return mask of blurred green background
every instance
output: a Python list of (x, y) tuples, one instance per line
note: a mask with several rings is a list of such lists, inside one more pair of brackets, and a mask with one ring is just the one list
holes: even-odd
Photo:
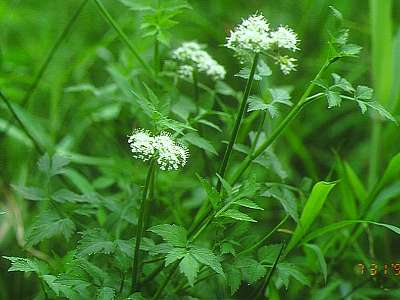
[[(334, 30), (337, 23), (331, 16), (330, 4), (342, 12), (345, 26), (350, 29), (350, 40), (364, 48), (358, 59), (348, 59), (334, 66), (332, 70), (353, 82), (374, 87), (378, 101), (396, 116), (400, 113), (400, 1), (378, 0), (373, 1), (355, 0), (297, 0), (264, 1), (250, 0), (189, 1), (193, 8), (178, 16), (179, 23), (172, 31), (171, 48), (178, 46), (182, 41), (195, 40), (208, 45), (208, 50), (227, 70), (227, 79), (236, 90), (243, 89), (243, 81), (233, 77), (240, 69), (230, 50), (222, 47), (229, 30), (243, 18), (257, 11), (264, 13), (272, 25), (287, 24), (299, 34), (301, 51), (297, 52), (298, 70), (286, 78), (276, 73), (269, 80), (271, 85), (292, 86), (294, 102), (302, 94), (303, 88), (319, 69), (327, 55), (329, 31)], [(89, 1), (64, 41), (59, 47), (27, 105), (24, 117), (42, 143), (49, 149), (65, 149), (78, 155), (73, 161), (87, 177), (94, 179), (105, 173), (129, 174), (131, 167), (123, 172), (126, 153), (125, 138), (132, 126), (132, 120), (129, 111), (124, 110), (124, 95), (113, 90), (111, 74), (115, 68), (122, 74), (130, 74), (139, 65), (114, 31), (104, 20), (93, 3)], [(392, 156), (399, 152), (400, 127), (380, 122), (375, 116), (361, 115), (357, 106), (344, 104), (340, 109), (328, 109), (325, 101), (319, 101), (304, 110), (276, 146), (275, 151), (290, 171), (289, 176), (296, 183), (304, 176), (316, 179), (326, 179), (335, 162), (335, 152), (348, 161), (367, 186), (376, 179)], [(76, 0), (2, 0), (0, 4), (0, 89), (13, 103), (20, 104), (52, 46), (81, 2)], [(0, 105), (0, 207), (13, 207), (15, 215), (5, 221), (0, 219), (0, 255), (24, 255), (17, 238), (21, 238), (22, 221), (31, 219), (31, 208), (20, 199), (11, 196), (8, 184), (36, 180), (30, 178), (38, 157), (30, 143), (15, 123), (4, 132), (11, 117), (4, 104)], [(104, 4), (116, 19), (145, 60), (151, 61), (153, 40), (141, 37), (140, 14), (129, 11), (117, 1), (103, 0)], [(21, 273), (7, 273), (7, 263), (0, 260), (0, 299), (30, 299), (38, 284), (34, 278), (25, 279)], [(395, 259), (399, 257), (396, 251), (400, 245), (394, 241), (388, 241), (383, 252)], [(384, 217), (386, 223), (398, 225), (400, 206)], [(88, 83), (87, 92), (75, 93), (70, 87)], [(170, 49), (161, 46), (161, 59), (169, 58)], [(93, 86), (99, 90), (90, 91)]]

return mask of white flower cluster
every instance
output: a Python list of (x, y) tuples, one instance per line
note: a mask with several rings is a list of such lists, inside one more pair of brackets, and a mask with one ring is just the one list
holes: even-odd
[(198, 72), (202, 72), (209, 76), (215, 80), (220, 80), (224, 78), (226, 73), (225, 69), (216, 61), (205, 51), (203, 46), (195, 42), (184, 42), (180, 47), (174, 50), (172, 54), (172, 58), (176, 60), (180, 64), (178, 70), (178, 76), (188, 79), (193, 79), (193, 71), (197, 70)]
[(295, 59), (287, 56), (281, 56), (277, 50), (280, 49), (285, 49), (293, 52), (299, 49), (297, 45), (299, 41), (295, 32), (287, 26), (279, 26), (277, 30), (271, 32), (269, 24), (262, 14), (255, 14), (244, 20), (232, 31), (227, 39), (225, 46), (233, 50), (241, 57), (245, 56), (248, 53), (265, 53), (270, 52), (271, 56), (275, 57), (276, 62), (280, 65), (282, 72), (286, 75), (295, 70)]
[(150, 132), (139, 129), (134, 131), (128, 138), (128, 141), (134, 158), (146, 161), (152, 158), (155, 158), (161, 170), (177, 170), (181, 167), (185, 166), (189, 155), (189, 153), (186, 147), (175, 142), (168, 133), (164, 132), (157, 136), (152, 136)]

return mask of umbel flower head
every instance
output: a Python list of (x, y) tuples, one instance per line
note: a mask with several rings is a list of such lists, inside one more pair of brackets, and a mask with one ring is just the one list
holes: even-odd
[(174, 141), (169, 133), (163, 132), (156, 136), (152, 136), (150, 132), (141, 129), (137, 129), (127, 138), (134, 158), (146, 161), (150, 160), (151, 158), (155, 158), (161, 170), (177, 170), (186, 164), (189, 154), (188, 149), (184, 146)]
[(296, 70), (295, 59), (281, 54), (281, 50), (295, 51), (299, 49), (297, 45), (299, 41), (295, 32), (287, 26), (279, 26), (277, 30), (273, 31), (270, 30), (270, 25), (262, 14), (257, 13), (244, 20), (233, 30), (227, 38), (225, 46), (235, 51), (241, 60), (250, 54), (255, 53), (267, 54), (271, 57), (273, 57), (276, 63), (280, 65), (281, 71), (286, 75), (292, 71)]
[(189, 79), (193, 79), (193, 72), (195, 71), (204, 73), (209, 76), (214, 80), (220, 80), (224, 78), (226, 73), (225, 69), (216, 61), (205, 51), (203, 46), (195, 42), (184, 42), (179, 48), (175, 49), (172, 53), (172, 58), (179, 63), (178, 71), (178, 75), (183, 78)]

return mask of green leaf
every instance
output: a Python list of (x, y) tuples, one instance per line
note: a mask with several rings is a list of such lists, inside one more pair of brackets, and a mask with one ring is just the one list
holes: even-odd
[(193, 286), (199, 269), (199, 265), (196, 259), (189, 253), (181, 260), (181, 261), (179, 265), (180, 270), (187, 278), (190, 285)]
[(298, 224), (295, 230), (286, 250), (288, 254), (300, 241), (307, 232), (314, 221), (319, 214), (330, 192), (336, 184), (336, 182), (324, 182), (322, 181), (315, 184), (307, 201), (304, 208), (302, 213)]
[(56, 175), (65, 173), (66, 169), (64, 167), (68, 165), (70, 163), (70, 159), (67, 157), (56, 154), (51, 157), (47, 154), (45, 154), (40, 158), (38, 162), (38, 166), (39, 170), (46, 174), (47, 176), (51, 177)]
[(235, 267), (239, 269), (241, 271), (243, 280), (247, 281), (250, 285), (254, 283), (261, 278), (266, 274), (266, 268), (261, 264), (255, 260), (251, 258), (247, 257), (238, 257), (235, 262)]
[(247, 214), (243, 213), (236, 209), (228, 209), (220, 214), (220, 215), (218, 216), (231, 218), (237, 220), (251, 222), (258, 222), (249, 216)]
[(150, 231), (156, 234), (161, 236), (165, 241), (176, 247), (186, 247), (187, 241), (187, 233), (185, 228), (176, 225), (162, 224), (163, 225), (158, 225), (151, 227), (151, 228), (147, 230)]
[(115, 245), (114, 241), (111, 241), (109, 235), (102, 229), (89, 229), (83, 233), (82, 239), (78, 243), (78, 247), (77, 249), (78, 255), (83, 256), (83, 257), (98, 253), (109, 254), (113, 253), (115, 250), (116, 245)]
[(264, 210), (263, 208), (259, 206), (253, 201), (249, 199), (243, 198), (238, 200), (237, 201), (236, 199), (235, 204), (245, 207), (260, 210)]
[(248, 99), (248, 107), (247, 111), (249, 112), (257, 110), (266, 110), (267, 108), (267, 104), (259, 97), (254, 95), (250, 95)]
[(363, 48), (359, 46), (354, 44), (345, 44), (345, 45), (341, 47), (340, 55), (344, 56), (348, 56), (353, 57), (358, 55), (362, 49)]
[(398, 123), (394, 116), (389, 113), (383, 106), (378, 103), (374, 101), (362, 101), (356, 100), (363, 114), (367, 109), (367, 107), (369, 107), (377, 111), (382, 117), (390, 120), (396, 123), (397, 124)]
[(60, 235), (63, 235), (67, 242), (75, 230), (75, 226), (73, 222), (68, 218), (61, 218), (56, 212), (52, 211), (45, 211), (38, 216), (27, 233), (26, 240), (27, 238), (27, 245), (32, 246), (37, 244), (44, 240)]
[(372, 99), (373, 93), (373, 89), (370, 88), (366, 86), (364, 86), (360, 85), (362, 86), (357, 86), (357, 88), (355, 94), (355, 98), (357, 99), (364, 100), (368, 100)]
[(339, 107), (341, 103), (342, 100), (340, 96), (341, 95), (336, 92), (331, 90), (328, 90), (325, 94), (327, 98), (328, 102), (328, 108), (337, 107)]
[(279, 263), (277, 266), (279, 276), (282, 280), (283, 281), (286, 288), (288, 287), (289, 279), (291, 277), (295, 278), (298, 281), (304, 285), (309, 286), (310, 286), (310, 282), (308, 278), (294, 265), (289, 263)]
[(333, 77), (335, 86), (336, 86), (340, 88), (344, 91), (349, 92), (353, 92), (354, 90), (354, 89), (349, 81), (346, 80), (346, 79), (335, 73), (331, 73), (332, 77)]
[(11, 261), (11, 266), (8, 270), (9, 272), (13, 271), (30, 272), (40, 273), (40, 269), (38, 264), (37, 261), (25, 258), (18, 257), (14, 257), (2, 256), (3, 258), (8, 260)]
[(65, 189), (60, 189), (51, 195), (51, 198), (55, 201), (61, 203), (80, 203), (89, 202), (87, 198), (85, 196), (77, 194), (69, 190)]
[(223, 276), (225, 276), (220, 262), (217, 256), (213, 254), (213, 252), (207, 248), (203, 248), (193, 247), (193, 248), (189, 250), (193, 257), (195, 257), (197, 261), (208, 266), (212, 269), (217, 273)]
[(208, 141), (200, 136), (196, 133), (187, 133), (189, 134), (185, 134), (182, 138), (182, 140), (186, 141), (193, 145), (210, 153), (217, 155), (217, 153), (213, 145)]
[(387, 228), (395, 233), (400, 235), (400, 228), (393, 225), (388, 224), (362, 220), (344, 220), (339, 222), (331, 224), (328, 225), (318, 229), (310, 233), (304, 238), (304, 242), (308, 242), (309, 241), (333, 231), (337, 231), (337, 230), (352, 224), (361, 223), (371, 224)]
[(210, 183), (205, 179), (196, 174), (197, 178), (199, 179), (202, 186), (206, 192), (208, 197), (208, 199), (212, 205), (214, 209), (218, 207), (221, 202), (221, 197), (220, 195)]
[(235, 267), (231, 265), (227, 265), (227, 270), (226, 275), (227, 279), (227, 283), (230, 288), (230, 294), (232, 295), (239, 289), (242, 279), (242, 275), (240, 270)]
[(283, 207), (285, 211), (289, 214), (296, 223), (300, 222), (299, 221), (298, 209), (296, 200), (291, 192), (286, 189), (281, 189), (274, 187), (272, 187), (264, 193), (261, 195), (268, 197), (272, 197), (278, 200)]
[(19, 193), (21, 197), (27, 200), (39, 201), (47, 199), (45, 191), (43, 189), (35, 187), (26, 187), (14, 185), (11, 185), (13, 189), (17, 191)]
[(367, 197), (367, 192), (360, 179), (351, 167), (347, 162), (344, 162), (344, 167), (346, 176), (354, 194), (355, 194), (357, 198), (360, 202), (361, 204), (364, 203)]
[(116, 296), (115, 291), (113, 288), (107, 287), (103, 287), (99, 289), (98, 288), (97, 296), (97, 300), (114, 300)]
[(282, 244), (272, 244), (274, 245), (269, 245), (261, 247), (258, 251), (257, 253), (258, 257), (262, 263), (273, 264), (280, 252), (282, 247)]
[(327, 6), (331, 9), (333, 16), (335, 16), (339, 21), (343, 21), (343, 17), (342, 13), (333, 6), (331, 5)]
[(305, 248), (306, 247), (312, 250), (315, 254), (316, 255), (320, 265), (322, 274), (323, 274), (325, 285), (327, 281), (327, 265), (325, 260), (324, 255), (322, 251), (318, 245), (314, 244), (305, 244)]
[(290, 95), (287, 89), (281, 88), (272, 88), (268, 89), (271, 95), (272, 101), (274, 103), (279, 103), (284, 104), (290, 106), (294, 105), (293, 104), (290, 100)]
[(165, 260), (165, 266), (167, 266), (176, 261), (184, 257), (188, 252), (185, 248), (174, 248), (166, 255)]

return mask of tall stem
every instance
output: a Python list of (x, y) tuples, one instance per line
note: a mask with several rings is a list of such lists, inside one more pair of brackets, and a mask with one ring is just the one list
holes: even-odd
[[(219, 170), (219, 174), (221, 178), (225, 178), (224, 177), (228, 164), (239, 130), (243, 117), (247, 103), (250, 93), (254, 76), (257, 66), (259, 55), (260, 54), (256, 53), (253, 60), (253, 64), (251, 68), (250, 74), (246, 84), (245, 90), (239, 111), (236, 117), (235, 123), (232, 132), (229, 143), (226, 149), (221, 166)], [(218, 179), (216, 190), (219, 192), (221, 191), (222, 183), (220, 179)]]
[(153, 186), (152, 182), (155, 170), (155, 159), (151, 159), (150, 165), (147, 176), (143, 193), (142, 200), (140, 206), (139, 216), (136, 234), (135, 249), (132, 270), (132, 292), (139, 290), (139, 281), (141, 265), (140, 260), (140, 247), (143, 234), (145, 221), (146, 217), (145, 214), (147, 201), (151, 201), (152, 192), (149, 187)]

